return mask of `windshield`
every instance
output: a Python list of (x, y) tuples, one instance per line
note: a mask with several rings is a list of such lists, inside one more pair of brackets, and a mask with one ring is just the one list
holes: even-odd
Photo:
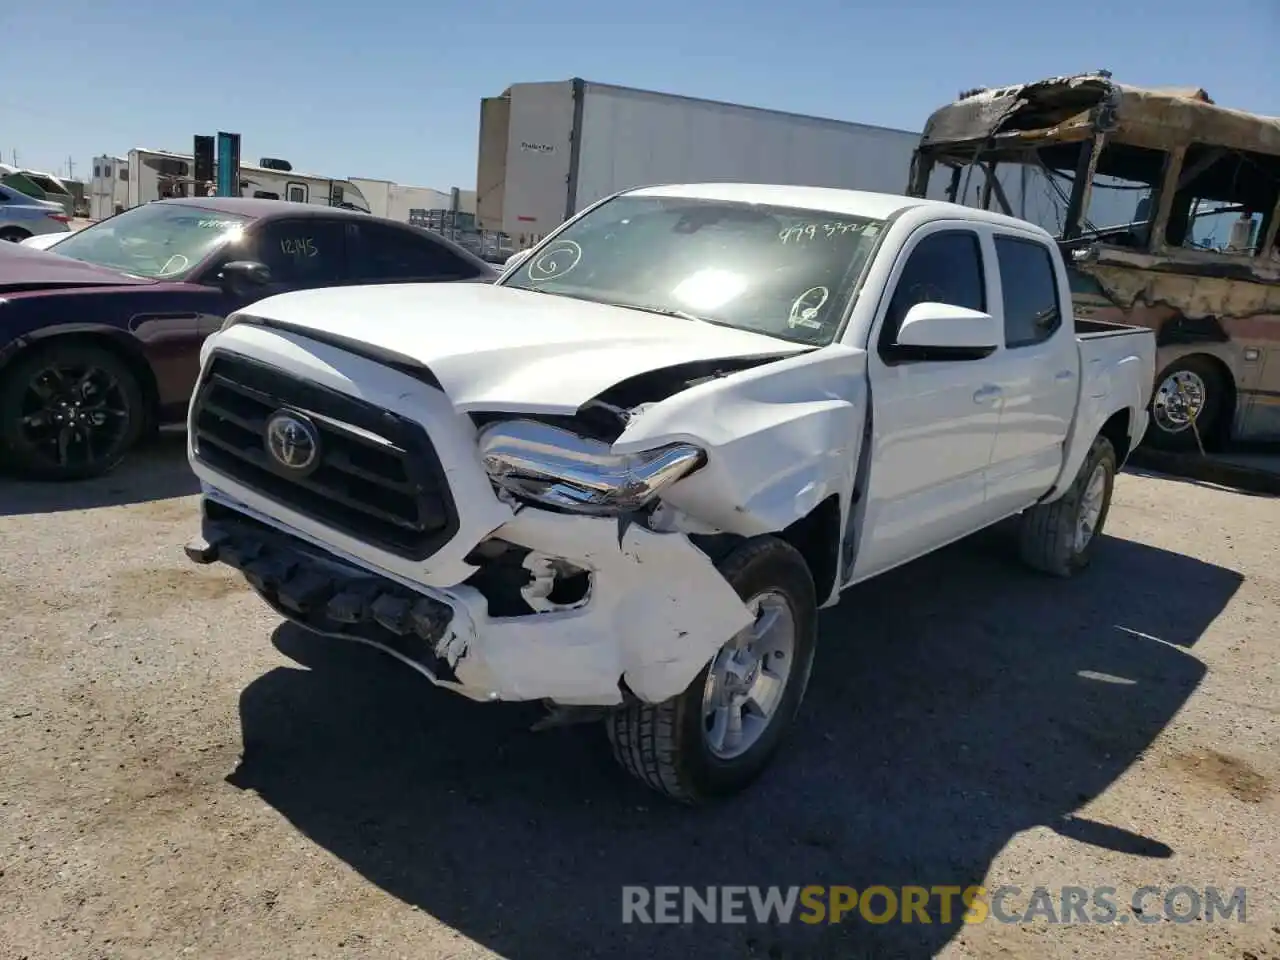
[(712, 322), (802, 343), (825, 345), (833, 340), (884, 221), (817, 210), (679, 197), (622, 195), (598, 207), (560, 233), (521, 264), (503, 285)]
[(57, 254), (150, 278), (182, 278), (224, 242), (238, 237), (251, 218), (187, 205), (149, 203), (124, 212), (68, 236), (57, 244)]

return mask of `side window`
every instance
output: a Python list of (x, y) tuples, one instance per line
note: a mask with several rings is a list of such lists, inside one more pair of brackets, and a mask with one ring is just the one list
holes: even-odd
[(1186, 148), (1177, 188), (1174, 194), (1165, 236), (1168, 245), (1246, 257), (1269, 254), (1261, 248), (1280, 197), (1280, 157), (1195, 143)]
[(1033, 241), (1007, 236), (997, 236), (995, 242), (998, 264), (1002, 283), (1005, 343), (1010, 348), (1029, 346), (1045, 341), (1057, 331), (1062, 322), (1055, 271), (1051, 254), (1045, 246)]
[(346, 276), (345, 221), (310, 218), (270, 221), (263, 226), (257, 240), (258, 259), (270, 269), (273, 283), (292, 285), (323, 285), (342, 281)]
[(308, 187), (304, 184), (290, 182), (287, 185), (287, 199), (292, 202), (297, 202), (304, 203), (308, 202)]
[(478, 275), (477, 269), (431, 237), (375, 223), (360, 223), (357, 228), (360, 239), (360, 260), (357, 269), (358, 279), (368, 282), (390, 282), (423, 279), (448, 280), (473, 278)]
[(982, 311), (987, 311), (985, 284), (980, 241), (976, 233), (968, 230), (947, 230), (930, 234), (916, 245), (899, 277), (882, 326), (878, 344), (881, 352), (893, 346), (904, 318), (912, 306), (925, 302), (936, 302)]

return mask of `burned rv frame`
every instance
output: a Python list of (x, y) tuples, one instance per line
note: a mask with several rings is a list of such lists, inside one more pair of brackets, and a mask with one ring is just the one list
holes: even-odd
[[(930, 116), (912, 161), (908, 194), (926, 197), (932, 177), (949, 174), (947, 197), (1025, 218), (1028, 176), (1056, 195), (1064, 210), (1059, 223), (1041, 224), (1057, 232), (1070, 270), (1076, 316), (1140, 324), (1156, 330), (1159, 352), (1149, 442), (1171, 449), (1193, 449), (1202, 441), (1210, 447), (1227, 439), (1280, 441), (1280, 166), (1280, 120), (1219, 107), (1201, 90), (1146, 90), (1116, 83), (1104, 72), (968, 93)], [(1110, 193), (1130, 190), (1136, 203), (1126, 221), (1097, 227), (1089, 219), (1096, 185), (1101, 179), (1124, 181)], [(1194, 238), (1197, 226), (1234, 215), (1230, 242), (1215, 248)], [(1014, 191), (1005, 172), (1018, 168), (1021, 190)]]

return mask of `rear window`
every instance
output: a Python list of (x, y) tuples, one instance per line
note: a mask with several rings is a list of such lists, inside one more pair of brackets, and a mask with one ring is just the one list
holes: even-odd
[(1006, 347), (1015, 348), (1041, 343), (1053, 335), (1062, 323), (1056, 277), (1052, 256), (1047, 247), (1034, 241), (999, 235), (995, 240), (1003, 294), (1004, 325)]

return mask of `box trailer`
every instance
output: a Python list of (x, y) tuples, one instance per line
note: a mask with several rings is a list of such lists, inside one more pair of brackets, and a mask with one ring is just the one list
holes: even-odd
[(481, 228), (506, 232), (517, 248), (527, 246), (588, 205), (621, 189), (662, 182), (739, 181), (838, 187), (900, 193), (906, 189), (912, 153), (920, 133), (572, 79), (564, 81), (513, 84), (499, 97), (482, 99), (477, 178), (477, 216)]

